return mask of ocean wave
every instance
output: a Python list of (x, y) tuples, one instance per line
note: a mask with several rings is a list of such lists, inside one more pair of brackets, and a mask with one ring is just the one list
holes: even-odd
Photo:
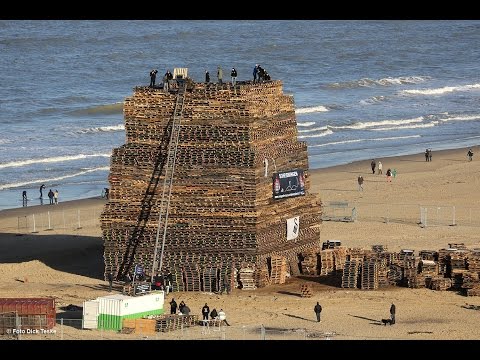
[(480, 120), (480, 114), (476, 115), (472, 115), (460, 116), (453, 116), (442, 119), (439, 120), (443, 122), (454, 121), (469, 121)]
[(387, 97), (385, 96), (379, 95), (381, 96), (374, 96), (367, 99), (361, 100), (358, 102), (363, 105), (368, 105), (377, 104), (387, 100)]
[(358, 80), (351, 81), (345, 82), (338, 82), (330, 84), (326, 87), (335, 88), (354, 88), (363, 87), (382, 86), (405, 85), (412, 84), (416, 84), (424, 82), (431, 78), (427, 76), (402, 76), (400, 77), (390, 77), (378, 79), (363, 78)]
[(400, 126), (376, 128), (370, 130), (376, 131), (380, 131), (397, 130), (411, 129), (418, 128), (428, 128), (436, 126), (439, 122), (440, 121), (432, 121), (432, 122), (424, 124), (415, 124)]
[[(12, 142), (10, 139), (1, 139), (0, 137), (0, 145), (8, 144)], [(314, 124), (313, 122), (312, 124)]]
[(415, 89), (409, 90), (403, 90), (399, 93), (410, 95), (441, 95), (459, 91), (466, 91), (474, 89), (480, 89), (480, 84), (476, 84), (457, 86), (448, 86), (440, 88)]
[(396, 126), (422, 122), (424, 120), (423, 115), (419, 117), (410, 119), (385, 120), (374, 122), (358, 122), (354, 124), (350, 125), (338, 126), (329, 126), (329, 128), (336, 129), (349, 129), (358, 130), (370, 128), (374, 127), (389, 126)]
[(122, 124), (118, 124), (118, 125), (107, 126), (97, 127), (88, 128), (76, 130), (72, 133), (81, 134), (95, 133), (102, 132), (123, 131), (124, 131), (126, 127)]
[(123, 113), (123, 110), (124, 102), (119, 102), (117, 103), (104, 105), (100, 105), (87, 108), (79, 109), (71, 111), (70, 114), (75, 115), (81, 116), (84, 115), (94, 115), (115, 114), (119, 114)]
[(308, 127), (313, 125), (317, 123), (314, 122), (312, 122), (298, 123), (297, 121), (297, 127)]
[(309, 145), (309, 147), (321, 147), (335, 145), (339, 145), (343, 144), (354, 143), (376, 141), (381, 141), (398, 140), (412, 138), (418, 138), (422, 136), (420, 135), (411, 135), (409, 136), (393, 137), (389, 137), (374, 139), (356, 139), (348, 140), (333, 142), (326, 143), (313, 145)]
[(68, 161), (72, 161), (76, 160), (89, 158), (94, 157), (110, 157), (112, 154), (92, 154), (90, 155), (80, 154), (78, 155), (53, 157), (41, 159), (33, 159), (14, 161), (6, 163), (0, 164), (0, 169), (4, 168), (15, 167), (19, 167), (42, 163), (56, 163)]
[(298, 130), (299, 133), (307, 133), (317, 131), (324, 131), (328, 130), (328, 127), (327, 126), (323, 126), (321, 127), (313, 128), (305, 130)]
[(311, 107), (307, 107), (295, 109), (295, 113), (297, 114), (301, 114), (319, 112), (326, 112), (330, 110), (326, 107), (321, 105), (318, 106)]
[(297, 137), (299, 138), (315, 138), (322, 137), (333, 134), (333, 133), (334, 132), (329, 129), (327, 129), (327, 130), (321, 133), (317, 134), (307, 135), (303, 135)]
[(34, 185), (35, 184), (41, 184), (43, 183), (48, 184), (53, 182), (62, 180), (79, 176), (89, 173), (100, 171), (109, 171), (111, 167), (99, 167), (97, 168), (89, 169), (85, 170), (75, 173), (57, 177), (45, 179), (38, 179), (30, 181), (24, 182), (19, 182), (7, 184), (0, 185), (0, 190)]

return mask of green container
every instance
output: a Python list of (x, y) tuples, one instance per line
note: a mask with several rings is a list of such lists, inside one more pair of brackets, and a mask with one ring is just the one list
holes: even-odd
[(160, 315), (164, 313), (164, 309), (155, 309), (157, 310), (152, 310), (138, 313), (125, 315), (123, 316), (104, 314), (98, 314), (98, 329), (115, 330), (121, 330), (123, 326), (123, 319), (135, 319), (142, 318), (148, 315)]

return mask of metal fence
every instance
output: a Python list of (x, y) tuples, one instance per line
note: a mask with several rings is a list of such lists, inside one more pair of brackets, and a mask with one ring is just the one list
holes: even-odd
[(17, 232), (22, 233), (37, 233), (41, 231), (69, 229), (73, 229), (78, 230), (83, 228), (100, 227), (100, 217), (101, 211), (97, 208), (92, 208), (90, 209), (76, 209), (40, 212), (29, 215), (17, 217)]
[[(410, 224), (417, 224), (423, 226), (480, 226), (480, 207), (475, 207), (452, 205), (440, 205), (406, 204), (404, 203), (398, 204), (375, 202), (347, 202), (345, 209), (349, 211), (355, 210), (355, 221), (383, 222), (387, 223), (392, 222)], [(324, 213), (322, 217), (325, 220), (342, 220), (339, 216), (339, 210), (336, 208), (336, 219), (332, 214), (331, 208), (328, 201), (322, 201), (327, 205), (323, 207)]]
[[(302, 329), (287, 329), (267, 327), (262, 325), (254, 326), (227, 326), (223, 325), (219, 327), (198, 326), (187, 327), (168, 332), (143, 333), (140, 331), (130, 334), (126, 334), (119, 331), (99, 329), (82, 329), (82, 319), (57, 318), (55, 327), (48, 329), (33, 328), (19, 324), (15, 318), (10, 319), (16, 326), (0, 328), (0, 339), (11, 340), (30, 340), (34, 339), (57, 340), (136, 340), (140, 339), (145, 340), (179, 340), (328, 340), (335, 339), (335, 332), (325, 332)], [(5, 319), (5, 324), (9, 319)]]

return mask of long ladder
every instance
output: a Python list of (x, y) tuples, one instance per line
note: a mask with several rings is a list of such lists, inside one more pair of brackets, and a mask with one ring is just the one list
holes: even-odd
[[(162, 269), (163, 261), (163, 256), (167, 230), (167, 224), (169, 213), (169, 208), (173, 182), (173, 177), (175, 168), (181, 121), (184, 105), (186, 84), (184, 82), (179, 84), (173, 118), (172, 128), (169, 142), (167, 160), (165, 164), (165, 174), (158, 222), (152, 266), (152, 279), (155, 274), (157, 269)], [(162, 233), (162, 238), (159, 267), (156, 267), (157, 262), (160, 234)]]

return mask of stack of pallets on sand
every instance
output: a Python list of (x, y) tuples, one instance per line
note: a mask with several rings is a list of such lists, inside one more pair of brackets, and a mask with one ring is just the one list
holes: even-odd
[(479, 273), (477, 272), (473, 272), (469, 270), (464, 273), (463, 274), (463, 279), (461, 287), (464, 294), (468, 296), (468, 290), (470, 289), (474, 289), (478, 287), (480, 287), (479, 277)]
[(373, 245), (371, 246), (373, 251), (377, 253), (381, 253), (386, 251), (387, 249), (387, 247), (383, 245), (379, 244), (381, 245)]
[(287, 261), (285, 257), (277, 256), (273, 256), (272, 254), (271, 261), (271, 266), (270, 283), (273, 284), (281, 284), (285, 283), (286, 276), (287, 270)]
[(480, 296), (480, 285), (478, 284), (476, 284), (475, 287), (468, 289), (467, 288), (466, 295), (469, 296)]
[(467, 260), (467, 265), (469, 270), (475, 272), (480, 273), (480, 250), (474, 250), (476, 249), (472, 250), (468, 256)]
[(320, 251), (320, 260), (321, 262), (320, 275), (330, 275), (334, 273), (335, 271), (334, 249), (326, 249)]
[(390, 264), (388, 272), (388, 281), (390, 285), (401, 285), (403, 277), (403, 267), (399, 265), (395, 264)]
[(313, 292), (312, 285), (310, 284), (302, 284), (301, 287), (301, 297), (309, 298), (313, 296)]
[(335, 248), (334, 248), (333, 252), (334, 258), (335, 270), (338, 271), (343, 270), (344, 265), (347, 258), (348, 251), (347, 247), (340, 246)]
[(203, 269), (202, 275), (203, 285), (203, 291), (208, 292), (213, 292), (211, 293), (218, 291), (219, 285), (218, 287), (219, 282), (218, 275), (218, 269), (213, 267), (208, 267)]
[(156, 319), (123, 319), (122, 328), (122, 333), (126, 333), (147, 334), (155, 334), (156, 328)]
[(453, 248), (459, 250), (466, 250), (467, 248), (465, 244), (463, 243), (450, 243), (448, 244), (449, 248)]
[[(102, 233), (104, 244), (105, 275), (112, 271), (119, 279), (132, 272), (136, 263), (144, 267), (147, 277), (157, 272), (163, 275), (169, 270), (179, 269), (173, 289), (177, 291), (210, 291), (212, 286), (203, 287), (203, 269), (218, 267), (224, 274), (227, 264), (247, 262), (262, 267), (271, 255), (285, 256), (292, 272), (298, 271), (298, 253), (319, 250), (320, 226), (322, 209), (315, 194), (309, 192), (310, 185), (307, 144), (298, 137), (294, 98), (283, 92), (283, 83), (277, 79), (260, 83), (238, 82), (236, 86), (188, 82), (187, 92), (180, 91), (174, 82), (169, 92), (159, 88), (136, 87), (133, 94), (125, 99), (123, 108), (126, 142), (112, 151), (109, 176), (110, 196), (101, 215)], [(288, 180), (306, 191), (298, 194), (276, 194), (280, 198), (272, 201), (272, 179), (278, 168), (281, 173), (289, 173)], [(300, 230), (295, 241), (285, 241), (285, 220), (301, 216)], [(159, 227), (159, 219), (166, 219), (165, 194), (171, 194), (166, 227)], [(162, 269), (158, 269), (162, 253)], [(163, 235), (159, 242), (157, 231)]]
[(443, 291), (448, 290), (450, 289), (452, 285), (452, 280), (449, 278), (439, 277), (435, 277), (430, 279), (430, 287), (432, 290)]
[(241, 289), (244, 290), (254, 290), (256, 289), (255, 280), (254, 275), (255, 277), (255, 267), (253, 266), (245, 266), (240, 268), (239, 273), (239, 281), (241, 285)]
[(185, 284), (183, 278), (183, 273), (182, 269), (177, 267), (173, 267), (172, 269), (171, 267), (172, 281), (172, 290), (175, 291), (185, 291)]
[(361, 265), (363, 261), (361, 260), (355, 259), (353, 260), (348, 260), (345, 262), (342, 277), (342, 285), (341, 283), (342, 288), (357, 288), (358, 278), (360, 270)]
[(467, 250), (458, 250), (449, 253), (450, 268), (452, 271), (455, 270), (463, 270), (467, 269), (467, 259), (469, 256), (470, 252)]
[(198, 315), (175, 315), (162, 315), (155, 318), (156, 324), (155, 329), (159, 332), (168, 332), (181, 329), (188, 327), (195, 326), (198, 321)]
[(447, 277), (450, 277), (451, 266), (450, 261), (450, 254), (458, 250), (454, 248), (443, 248), (438, 251), (438, 255), (439, 273)]
[(378, 287), (380, 288), (389, 286), (388, 274), (389, 268), (388, 264), (387, 259), (383, 258), (379, 258), (378, 260), (377, 258), (378, 276)]
[(377, 260), (373, 259), (363, 261), (361, 268), (361, 289), (366, 290), (374, 290), (378, 289), (378, 265)]
[(419, 255), (423, 260), (438, 261), (438, 251), (432, 250), (421, 250), (419, 253)]
[(452, 281), (452, 289), (457, 290), (461, 290), (462, 287), (464, 282), (464, 274), (468, 272), (468, 270), (460, 269), (454, 269), (451, 271), (451, 275), (450, 277)]
[(255, 280), (258, 287), (262, 287), (266, 286), (270, 284), (270, 277), (268, 271), (268, 269), (266, 265), (262, 266), (258, 266), (256, 267), (255, 276)]
[(318, 256), (316, 252), (312, 252), (303, 254), (303, 259), (301, 262), (302, 275), (317, 275), (318, 260)]
[(341, 241), (337, 240), (327, 240), (327, 241), (322, 243), (322, 250), (329, 249), (333, 249), (341, 246)]

